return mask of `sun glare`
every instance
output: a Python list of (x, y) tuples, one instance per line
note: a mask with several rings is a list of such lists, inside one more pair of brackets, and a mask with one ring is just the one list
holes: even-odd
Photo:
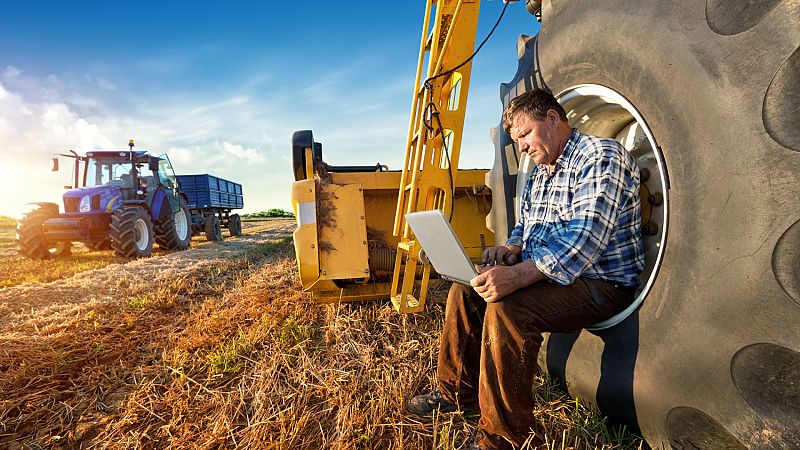
[(19, 202), (18, 187), (19, 185), (17, 171), (3, 164), (0, 168), (0, 192), (5, 193), (0, 200), (0, 215), (4, 215), (17, 218), (21, 215), (24, 210), (23, 205)]
[(61, 196), (64, 184), (68, 184), (69, 170), (62, 170), (67, 173), (56, 173), (50, 172), (45, 164), (34, 166), (23, 166), (12, 164), (0, 165), (0, 215), (18, 218), (31, 207), (28, 203), (35, 202), (50, 202), (58, 204), (63, 211)]

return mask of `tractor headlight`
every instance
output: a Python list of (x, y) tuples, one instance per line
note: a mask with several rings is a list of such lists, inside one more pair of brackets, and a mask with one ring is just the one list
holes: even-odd
[(89, 212), (91, 209), (91, 200), (89, 195), (82, 197), (79, 206), (79, 211), (82, 212)]

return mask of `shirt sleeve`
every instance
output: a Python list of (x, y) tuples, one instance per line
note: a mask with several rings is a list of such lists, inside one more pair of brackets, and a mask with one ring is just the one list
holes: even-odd
[(620, 207), (625, 201), (627, 177), (620, 152), (625, 150), (621, 148), (614, 148), (612, 143), (604, 143), (590, 155), (578, 170), (572, 205), (572, 217), (561, 231), (550, 236), (545, 245), (532, 249), (530, 257), (543, 274), (557, 283), (565, 285), (573, 283), (588, 267), (600, 257), (607, 246), (618, 219)]

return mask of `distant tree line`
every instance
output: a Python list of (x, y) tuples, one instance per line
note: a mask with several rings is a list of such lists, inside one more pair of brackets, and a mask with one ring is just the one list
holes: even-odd
[(277, 208), (274, 208), (269, 210), (255, 213), (243, 214), (242, 217), (247, 218), (259, 218), (282, 217), (294, 217), (294, 213)]
[(6, 229), (7, 228), (15, 228), (17, 224), (17, 220), (13, 218), (8, 216), (2, 215), (0, 215), (0, 228)]

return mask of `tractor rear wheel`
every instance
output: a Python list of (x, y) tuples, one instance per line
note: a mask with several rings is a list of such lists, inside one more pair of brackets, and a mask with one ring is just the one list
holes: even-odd
[(155, 239), (157, 244), (162, 248), (170, 250), (184, 250), (190, 246), (191, 236), (191, 231), (189, 210), (184, 200), (180, 198), (180, 208), (178, 212), (171, 214), (165, 219), (155, 223)]
[(241, 236), (242, 234), (241, 218), (238, 214), (234, 214), (230, 216), (229, 221), (228, 228), (232, 237)]
[(112, 215), (110, 231), (111, 245), (117, 256), (125, 258), (132, 258), (147, 257), (152, 253), (153, 241), (153, 227), (151, 217), (145, 209), (137, 206), (127, 206), (118, 208)]
[(46, 259), (52, 256), (61, 256), (63, 253), (63, 245), (60, 252), (57, 247), (52, 253), (44, 237), (42, 225), (46, 220), (59, 216), (58, 205), (51, 203), (41, 203), (24, 215), (17, 225), (16, 237), (19, 253), (31, 259)]
[(206, 217), (204, 225), (205, 235), (208, 241), (218, 241), (222, 240), (221, 228), (219, 220), (216, 215), (211, 215)]

